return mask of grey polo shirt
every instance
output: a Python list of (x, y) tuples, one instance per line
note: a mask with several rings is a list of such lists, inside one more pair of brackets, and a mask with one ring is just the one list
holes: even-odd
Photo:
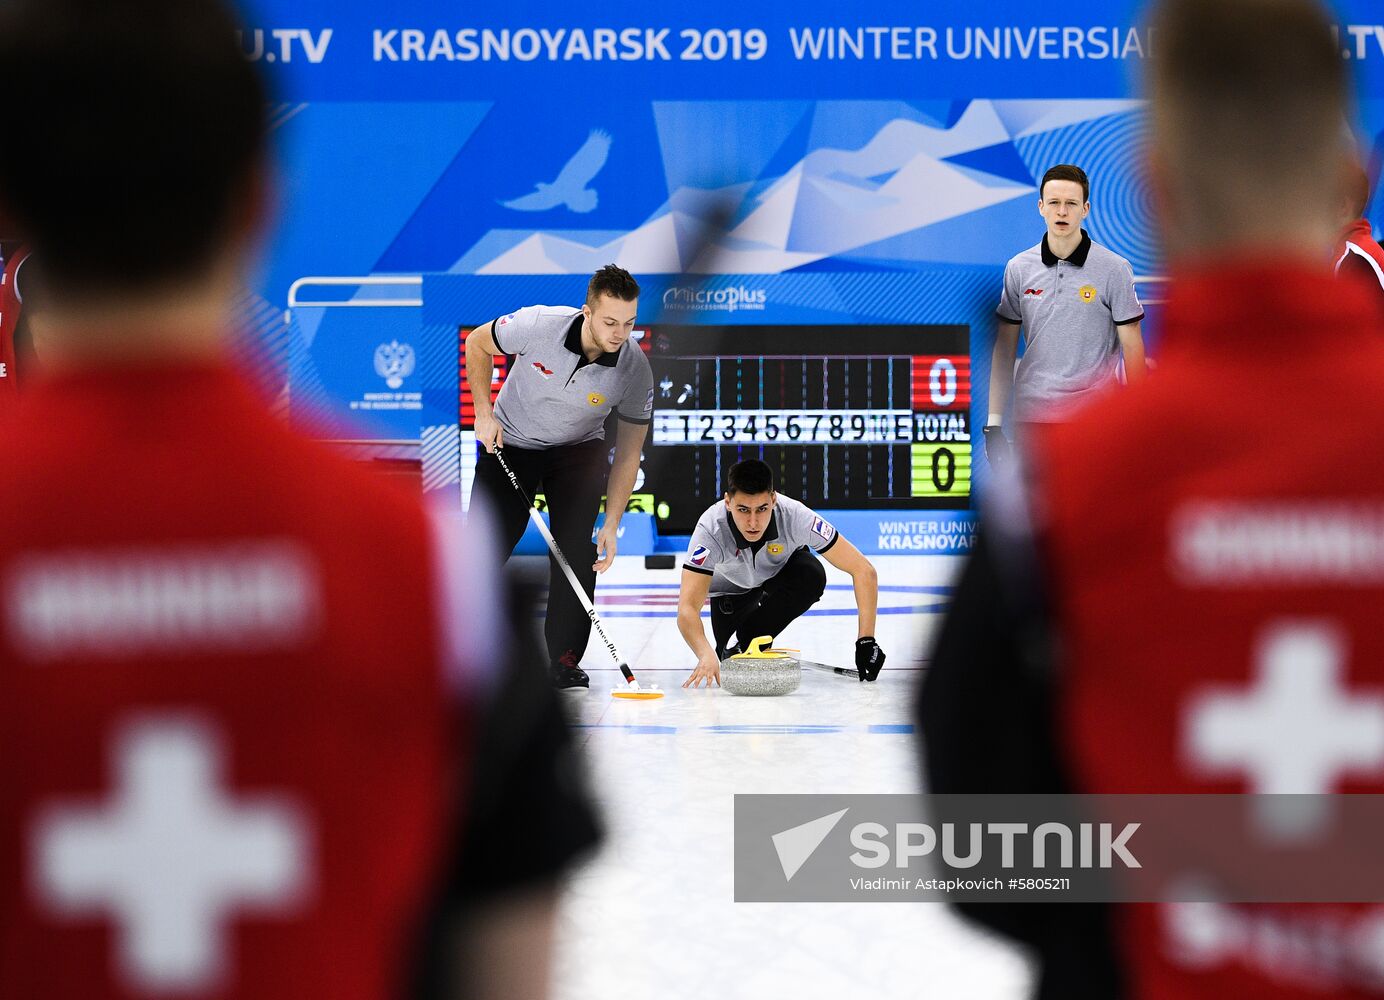
[(689, 549), (683, 564), (683, 569), (712, 576), (710, 596), (744, 593), (756, 587), (779, 572), (794, 552), (805, 546), (819, 553), (828, 551), (839, 538), (836, 528), (799, 500), (778, 494), (768, 526), (760, 539), (751, 544), (739, 531), (724, 501), (717, 501), (701, 515), (689, 540)]
[(1015, 374), (1013, 401), (1016, 421), (1049, 421), (1063, 418), (1068, 410), (1114, 381), (1121, 356), (1116, 328), (1142, 320), (1144, 313), (1135, 290), (1131, 265), (1125, 259), (1092, 241), (1084, 229), (1077, 249), (1065, 260), (1057, 258), (1049, 248), (1046, 234), (1040, 244), (1013, 257), (1007, 264), (997, 316), (1004, 321), (1022, 324), (1026, 347)]
[(653, 406), (653, 383), (649, 361), (632, 338), (617, 351), (602, 354), (593, 362), (585, 359), (580, 341), (583, 316), (579, 308), (540, 306), (527, 307), (493, 321), (492, 336), (500, 350), (515, 357), (493, 407), (507, 445), (538, 450), (603, 438), (606, 416), (614, 409), (621, 421), (649, 425)]

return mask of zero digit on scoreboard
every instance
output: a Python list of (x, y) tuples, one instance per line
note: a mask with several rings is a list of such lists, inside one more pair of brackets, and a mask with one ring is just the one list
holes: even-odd
[(948, 442), (914, 444), (911, 450), (912, 464), (912, 496), (919, 497), (964, 496), (969, 494), (971, 482), (971, 457), (972, 447), (970, 443)]

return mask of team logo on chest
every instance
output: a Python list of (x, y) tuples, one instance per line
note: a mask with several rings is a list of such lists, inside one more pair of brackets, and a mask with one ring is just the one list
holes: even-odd
[(784, 550), (784, 545), (780, 543), (770, 543), (767, 547), (768, 554), (771, 556), (777, 556), (782, 554)]
[(1026, 297), (1040, 297), (1043, 293), (1043, 289), (1027, 288), (1023, 294)]
[(1081, 300), (1086, 303), (1090, 303), (1096, 300), (1098, 294), (1098, 290), (1094, 285), (1084, 285), (1079, 289), (1078, 294)]
[(554, 373), (553, 371), (545, 367), (542, 363), (536, 361), (532, 363), (532, 367), (542, 375), (546, 379), (550, 378)]
[(604, 395), (598, 392), (588, 393), (587, 400), (590, 406), (597, 407), (601, 405), (606, 401)]

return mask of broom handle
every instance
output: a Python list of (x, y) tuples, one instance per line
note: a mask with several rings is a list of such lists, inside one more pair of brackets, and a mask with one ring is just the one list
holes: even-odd
[(527, 505), (529, 517), (540, 533), (571, 586), (579, 602), (591, 621), (598, 635), (617, 664), (627, 682), (635, 683), (634, 675), (606, 633), (592, 603), (588, 598), (572, 567), (559, 548), (547, 525), (501, 455), (501, 449), (496, 449), (494, 455), (513, 486)]
[(799, 662), (801, 666), (832, 672), (837, 675), (848, 677), (859, 680), (859, 674), (857, 670), (850, 668), (837, 667), (812, 661), (800, 660)]

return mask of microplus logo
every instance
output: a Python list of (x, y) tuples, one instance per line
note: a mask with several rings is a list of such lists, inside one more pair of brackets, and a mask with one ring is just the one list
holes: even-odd
[(752, 310), (763, 311), (767, 304), (767, 293), (765, 289), (749, 289), (743, 286), (711, 289), (673, 286), (665, 292), (662, 299), (663, 306), (670, 310), (699, 311), (723, 311)]

